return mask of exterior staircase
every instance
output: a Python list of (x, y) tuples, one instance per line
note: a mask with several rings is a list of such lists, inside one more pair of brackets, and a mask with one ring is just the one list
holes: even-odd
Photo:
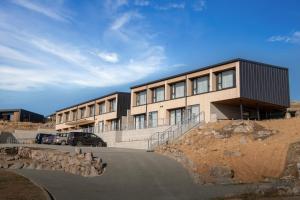
[(196, 115), (191, 118), (193, 119), (187, 119), (183, 121), (179, 124), (176, 124), (171, 126), (167, 129), (161, 132), (157, 132), (150, 136), (148, 140), (148, 151), (154, 151), (155, 148), (161, 145), (167, 144), (172, 142), (176, 140), (183, 135), (192, 129), (197, 126), (199, 126), (205, 122), (204, 115), (205, 117), (204, 112), (202, 112), (198, 115)]

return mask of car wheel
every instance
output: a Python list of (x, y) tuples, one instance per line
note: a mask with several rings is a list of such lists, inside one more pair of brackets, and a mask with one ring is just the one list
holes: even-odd
[(98, 147), (103, 147), (102, 143), (101, 142), (97, 143), (96, 147), (97, 146)]
[(67, 142), (63, 141), (62, 140), (61, 145), (66, 145), (66, 143)]
[(78, 141), (76, 144), (76, 146), (82, 146), (82, 142)]

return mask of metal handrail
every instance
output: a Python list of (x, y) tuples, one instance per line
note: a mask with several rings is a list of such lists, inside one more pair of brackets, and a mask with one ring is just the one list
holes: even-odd
[(194, 115), (192, 119), (186, 119), (182, 122), (180, 124), (176, 124), (171, 126), (165, 130), (161, 132), (157, 132), (150, 136), (148, 140), (148, 151), (153, 151), (155, 147), (172, 142), (173, 141), (181, 136), (185, 133), (187, 132), (204, 121), (204, 112), (200, 112), (199, 114), (195, 116)]

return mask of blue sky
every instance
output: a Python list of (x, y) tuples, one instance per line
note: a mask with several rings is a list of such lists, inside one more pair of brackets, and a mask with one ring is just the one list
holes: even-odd
[(176, 0), (162, 0), (158, 1), (142, 0), (101, 0), (97, 1), (53, 0), (38, 1), (28, 0), (1, 0), (0, 5), (0, 108), (24, 108), (47, 115), (58, 109), (81, 101), (100, 96), (113, 91), (129, 91), (130, 86), (166, 76), (186, 71), (233, 58), (240, 57), (288, 67), (290, 71), (291, 99), (300, 100), (300, 1), (296, 0), (281, 1), (277, 0)]

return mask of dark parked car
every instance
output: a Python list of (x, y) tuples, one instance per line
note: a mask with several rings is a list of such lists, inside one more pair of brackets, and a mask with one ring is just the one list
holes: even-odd
[(35, 143), (39, 144), (43, 144), (42, 143), (43, 138), (49, 136), (53, 134), (39, 133), (36, 135), (35, 142)]
[(92, 146), (106, 147), (107, 145), (101, 138), (96, 135), (91, 133), (79, 132), (71, 132), (68, 134), (68, 138), (67, 142), (69, 145), (76, 146), (76, 145), (79, 146), (85, 145)]
[(42, 140), (42, 144), (54, 144), (55, 136), (56, 135), (48, 135), (50, 136), (43, 137)]

